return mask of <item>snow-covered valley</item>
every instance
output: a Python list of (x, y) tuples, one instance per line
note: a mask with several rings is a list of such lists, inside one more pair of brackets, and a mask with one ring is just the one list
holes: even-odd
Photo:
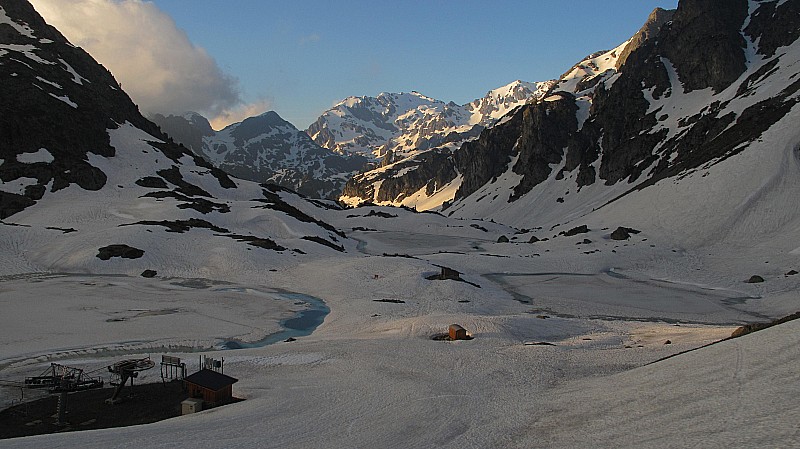
[[(78, 443), (92, 447), (137, 447), (155, 439), (172, 442), (201, 441), (212, 447), (359, 447), (398, 444), (414, 447), (486, 447), (663, 446), (667, 441), (715, 445), (723, 441), (791, 441), (794, 426), (784, 408), (764, 407), (757, 412), (771, 424), (760, 433), (747, 426), (750, 415), (731, 415), (726, 425), (696, 417), (717, 404), (727, 411), (793, 396), (798, 390), (791, 382), (773, 384), (791, 368), (798, 336), (793, 322), (650, 365), (654, 361), (728, 337), (738, 325), (780, 316), (794, 310), (799, 278), (773, 275), (764, 284), (749, 284), (729, 272), (761, 272), (765, 261), (730, 258), (728, 267), (717, 263), (729, 255), (679, 250), (644, 232), (624, 241), (609, 240), (607, 230), (531, 243), (517, 239), (497, 244), (500, 235), (515, 236), (512, 228), (488, 222), (459, 220), (389, 208), (366, 208), (324, 212), (324, 219), (341, 229), (370, 229), (348, 232), (362, 250), (313, 258), (288, 258), (255, 268), (245, 258), (229, 258), (224, 271), (209, 270), (202, 281), (192, 267), (175, 267), (169, 259), (146, 266), (169, 276), (146, 279), (134, 275), (144, 266), (130, 260), (101, 275), (27, 275), (25, 266), (9, 269), (1, 282), (3, 315), (1, 379), (18, 378), (40, 372), (52, 361), (94, 370), (120, 357), (172, 354), (193, 361), (196, 351), (226, 358), (226, 372), (241, 379), (234, 392), (247, 401), (211, 411), (139, 427), (62, 434), (4, 441), (4, 447), (70, 446)], [(212, 350), (226, 339), (254, 340), (280, 328), (277, 322), (303, 306), (266, 299), (263, 290), (291, 290), (324, 299), (331, 312), (311, 335), (257, 349)], [(430, 337), (457, 322), (473, 333), (473, 341), (435, 342)], [(427, 279), (440, 265), (458, 269), (466, 282)], [(637, 415), (636, 432), (622, 432), (622, 412)], [(16, 399), (16, 389), (2, 389), (5, 403)], [(228, 285), (249, 287), (228, 293), (218, 291)], [(139, 381), (161, 381), (156, 371)], [(89, 272), (80, 263), (68, 271)], [(588, 237), (594, 243), (577, 245)], [(788, 265), (771, 268), (790, 271)]]
[[(448, 184), (417, 190), (416, 205), (453, 202), (438, 212), (366, 204), (354, 208), (297, 194), (287, 188), (234, 178), (173, 140), (142, 116), (108, 71), (46, 24), (26, 0), (0, 0), (0, 113), (0, 146), (0, 409), (34, 400), (45, 394), (20, 388), (21, 382), (56, 363), (98, 372), (122, 358), (180, 356), (194, 373), (200, 355), (225, 359), (225, 373), (238, 378), (232, 393), (245, 401), (144, 425), (83, 431), (78, 422), (67, 432), (1, 440), (2, 448), (117, 447), (322, 447), (502, 448), (800, 446), (797, 403), (800, 321), (791, 321), (729, 340), (741, 325), (769, 322), (800, 310), (800, 208), (800, 147), (796, 35), (773, 33), (766, 12), (800, 18), (800, 1), (739, 2), (734, 34), (743, 41), (740, 77), (712, 95), (711, 86), (682, 90), (702, 76), (674, 77), (694, 60), (678, 52), (675, 61), (641, 55), (662, 50), (641, 33), (640, 50), (599, 52), (567, 72), (560, 85), (535, 86), (539, 95), (551, 87), (562, 90), (539, 100), (489, 93), (506, 102), (469, 103), (493, 124), (451, 157), (459, 158), (471, 170), (439, 174)], [(691, 140), (691, 146), (657, 160), (645, 141), (615, 156), (611, 135), (616, 131), (626, 145), (657, 132)], [(643, 95), (629, 126), (597, 112), (598, 104), (613, 111), (627, 87)], [(708, 4), (683, 0), (674, 23), (663, 17), (652, 26), (692, 31), (694, 13)], [(618, 57), (638, 63), (657, 83), (648, 88), (632, 73), (616, 73)], [(381, 167), (402, 177), (438, 161), (434, 155), (416, 165)], [(726, 98), (733, 115), (707, 117), (713, 98)], [(456, 323), (473, 338), (451, 341), (434, 339)], [(139, 372), (138, 383), (161, 383), (157, 369)], [(663, 171), (642, 183), (636, 177), (661, 163)], [(573, 137), (557, 134), (559, 120), (573, 128)], [(594, 174), (603, 171), (600, 155), (609, 159), (606, 179)], [(691, 121), (712, 131), (683, 131)], [(439, 111), (413, 104), (420, 117)], [(569, 153), (554, 143), (562, 139), (577, 149)], [(599, 147), (594, 160), (578, 151)], [(573, 139), (586, 129), (592, 140)], [(729, 141), (714, 141), (730, 129)], [(665, 38), (663, 51), (676, 51)]]

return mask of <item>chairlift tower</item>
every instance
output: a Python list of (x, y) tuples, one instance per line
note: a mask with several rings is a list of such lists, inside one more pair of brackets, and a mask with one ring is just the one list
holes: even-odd
[(116, 386), (113, 396), (105, 401), (110, 404), (116, 404), (122, 401), (120, 394), (129, 378), (131, 386), (133, 386), (133, 379), (137, 377), (140, 371), (149, 370), (156, 365), (149, 357), (141, 359), (132, 359), (120, 361), (108, 366), (108, 370), (111, 374), (112, 378), (111, 384)]

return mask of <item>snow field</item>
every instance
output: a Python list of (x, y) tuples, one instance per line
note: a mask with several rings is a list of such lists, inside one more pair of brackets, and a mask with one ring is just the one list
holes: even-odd
[[(387, 208), (366, 208), (343, 211), (320, 211), (318, 216), (343, 229), (360, 226), (379, 230), (347, 233), (363, 241), (360, 252), (316, 258), (291, 258), (275, 266), (277, 272), (258, 267), (253, 252), (227, 251), (228, 268), (208, 266), (206, 278), (253, 286), (255, 290), (283, 288), (323, 298), (331, 309), (323, 324), (310, 336), (261, 348), (208, 353), (226, 358), (226, 372), (240, 379), (233, 390), (248, 401), (194, 415), (138, 427), (95, 431), (89, 440), (81, 432), (4, 441), (7, 447), (67, 447), (79, 441), (89, 447), (138, 447), (157, 437), (167, 448), (198, 440), (211, 447), (356, 447), (402, 444), (409, 447), (531, 447), (531, 439), (546, 436), (555, 448), (591, 437), (601, 416), (579, 414), (588, 405), (574, 401), (608, 397), (621, 381), (634, 392), (649, 391), (652, 381), (647, 367), (628, 371), (657, 359), (729, 336), (732, 326), (700, 324), (731, 319), (731, 310), (717, 307), (707, 296), (729, 297), (739, 293), (644, 282), (648, 267), (677, 267), (692, 257), (663, 248), (651, 248), (646, 241), (612, 242), (626, 259), (604, 250), (593, 260), (574, 243), (585, 235), (557, 238), (536, 244), (496, 243), (497, 235), (515, 236), (511, 228), (489, 222), (460, 220)], [(46, 316), (57, 313), (82, 322), (94, 337), (77, 341), (54, 360), (73, 365), (99, 368), (120, 357), (141, 354), (157, 357), (166, 343), (180, 346), (169, 351), (192, 364), (196, 355), (186, 347), (233, 333), (242, 336), (254, 327), (264, 331), (276, 320), (269, 309), (259, 309), (264, 298), (241, 293), (226, 301), (198, 295), (211, 289), (194, 290), (153, 279), (84, 276), (90, 285), (54, 275), (33, 286), (29, 278), (8, 279), (0, 286), (23, 311), (41, 310), (41, 319), (51, 327), (36, 332), (37, 338), (5, 347), (0, 377), (32, 375), (44, 370), (50, 360), (34, 356), (67, 346), (64, 339), (71, 325)], [(653, 404), (669, 402), (680, 410), (677, 400), (717, 381), (710, 373), (660, 391), (655, 402), (625, 395), (633, 408), (651, 418)], [(638, 321), (642, 312), (678, 292), (700, 298), (683, 304), (679, 315), (661, 310), (662, 317), (693, 321), (697, 324)], [(453, 323), (460, 323), (476, 337), (472, 341), (442, 342), (429, 339)], [(492, 279), (491, 273), (537, 273), (562, 270), (586, 274), (577, 285), (573, 276), (542, 282), (541, 276), (509, 276)], [(481, 289), (463, 282), (426, 280), (439, 271), (434, 263), (454, 268)], [(32, 301), (36, 293), (65, 291), (64, 282), (70, 282), (71, 299), (54, 303)], [(567, 314), (592, 314), (597, 301), (613, 305), (619, 320)], [(637, 437), (622, 438), (629, 446), (642, 445), (639, 438), (656, 437), (663, 426), (637, 427)], [(148, 261), (156, 271), (192, 271), (191, 266), (171, 268), (173, 261), (164, 258)], [(174, 338), (140, 345), (141, 337), (169, 330)], [(701, 362), (715, 370), (729, 362), (728, 352)], [(552, 425), (541, 431), (542, 423), (563, 416), (570, 425), (563, 432)], [(682, 356), (660, 363), (664, 370), (685, 369)], [(399, 215), (395, 218), (365, 217), (371, 209)], [(412, 253), (421, 259), (380, 256), (384, 253)], [(620, 278), (611, 277), (604, 271), (613, 261)], [(127, 316), (128, 322), (105, 322), (109, 316)], [(112, 301), (104, 300), (107, 288), (117, 292)], [(592, 231), (589, 237), (600, 242), (603, 231)], [(202, 332), (186, 324), (209, 323)], [(529, 305), (515, 300), (515, 294), (529, 297)], [(223, 311), (226, 322), (208, 321)], [(398, 299), (405, 303), (378, 302), (374, 299)], [(116, 270), (135, 261), (120, 260)], [(545, 255), (528, 258), (534, 248)], [(616, 438), (612, 429), (600, 434)], [(468, 225), (482, 225), (487, 232)], [(158, 381), (157, 372), (147, 379)]]

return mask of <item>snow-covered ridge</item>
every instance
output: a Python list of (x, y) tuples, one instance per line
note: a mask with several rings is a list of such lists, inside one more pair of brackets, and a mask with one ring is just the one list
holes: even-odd
[(181, 116), (167, 116), (157, 115), (152, 118), (168, 134), (179, 142), (192, 149), (214, 165), (238, 177), (262, 183), (275, 183), (315, 198), (327, 198), (337, 196), (348, 179), (365, 165), (366, 161), (363, 157), (341, 155), (320, 147), (305, 133), (299, 130), (272, 111), (230, 125), (220, 131), (213, 131), (205, 117), (189, 111)]
[[(0, 161), (0, 248), (5, 257), (0, 262), (5, 275), (23, 270), (141, 273), (144, 264), (185, 257), (179, 264), (198, 267), (216, 265), (219, 252), (243, 255), (257, 247), (264, 259), (292, 258), (299, 254), (346, 251), (351, 244), (333, 227), (315, 218), (318, 207), (288, 190), (232, 178), (185, 147), (175, 143), (153, 123), (144, 118), (107, 69), (46, 24), (29, 3), (18, 0), (4, 0), (1, 44), (7, 53), (0, 57), (0, 97), (10, 114), (0, 114), (0, 127), (3, 131), (3, 157)], [(234, 140), (253, 141), (262, 134), (258, 129), (231, 131)], [(7, 21), (30, 24), (30, 28), (11, 28), (21, 33), (8, 32)], [(186, 249), (200, 242), (206, 246), (202, 256)], [(112, 252), (130, 247), (133, 254)], [(8, 20), (6, 11), (19, 15)], [(104, 258), (104, 247), (113, 253)], [(37, 40), (46, 35), (48, 42)]]
[(466, 105), (471, 113), (470, 124), (479, 124), (483, 126), (491, 126), (493, 122), (501, 118), (518, 106), (540, 99), (553, 86), (554, 81), (539, 82), (534, 83), (517, 80), (504, 86), (489, 91), (485, 96)]
[[(503, 121), (510, 112), (525, 104), (539, 100), (552, 88), (554, 81), (531, 83), (517, 80), (509, 84), (490, 91), (483, 97), (461, 106), (439, 101), (419, 105), (398, 115), (391, 123), (372, 133), (374, 136), (391, 134), (387, 128), (395, 128), (394, 135), (381, 144), (381, 139), (373, 139), (372, 154), (383, 158), (380, 167), (357, 175), (345, 186), (344, 194), (340, 199), (350, 205), (366, 201), (378, 204), (402, 205), (425, 210), (430, 209), (452, 200), (460, 183), (454, 181), (458, 172), (447, 168), (428, 167), (424, 170), (415, 170), (421, 164), (428, 164), (435, 160), (435, 164), (453, 165), (447, 158), (465, 142), (477, 138), (481, 131)], [(319, 121), (309, 131), (317, 130), (317, 136), (330, 136), (337, 133), (327, 128), (318, 129)], [(340, 108), (335, 118), (340, 121), (351, 120), (357, 114), (347, 115)], [(369, 128), (350, 126), (350, 130)], [(359, 137), (354, 137), (351, 142), (359, 141)]]
[(630, 39), (611, 50), (595, 53), (587, 57), (577, 64), (569, 71), (563, 75), (553, 87), (553, 92), (562, 91), (572, 93), (579, 97), (593, 90), (594, 86), (599, 82), (607, 80), (616, 73), (616, 66), (619, 58), (625, 49), (629, 45)]
[(356, 153), (377, 159), (389, 156), (395, 161), (409, 156), (416, 151), (426, 150), (443, 143), (449, 134), (467, 132), (477, 126), (484, 127), (490, 126), (501, 117), (516, 107), (541, 97), (550, 87), (551, 82), (530, 83), (517, 80), (509, 84), (490, 91), (483, 97), (463, 105), (433, 99), (417, 92), (405, 93), (382, 93), (375, 97), (349, 97), (324, 113), (306, 132), (320, 145), (341, 153)]

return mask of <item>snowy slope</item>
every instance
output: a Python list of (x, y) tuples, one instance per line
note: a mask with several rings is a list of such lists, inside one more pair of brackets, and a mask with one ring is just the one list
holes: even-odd
[[(505, 117), (476, 140), (498, 170), (495, 183), (476, 183), (475, 173), (464, 169), (449, 189), (481, 189), (482, 201), (456, 202), (453, 209), (498, 215), (478, 219), (374, 206), (343, 210), (272, 187), (229, 178), (183, 147), (174, 145), (138, 113), (107, 72), (46, 28), (25, 2), (0, 0), (0, 74), (9, 82), (0, 85), (2, 223), (0, 235), (0, 380), (40, 374), (52, 361), (99, 371), (121, 358), (178, 354), (195, 370), (198, 350), (225, 359), (225, 373), (239, 378), (232, 391), (245, 401), (147, 425), (102, 430), (66, 432), (1, 441), (2, 448), (120, 447), (256, 447), (307, 448), (356, 447), (720, 447), (743, 446), (797, 447), (797, 321), (677, 356), (727, 336), (740, 324), (778, 317), (797, 310), (798, 260), (796, 104), (739, 152), (678, 177), (665, 177), (607, 204), (604, 197), (629, 182), (583, 184), (584, 201), (552, 201), (571, 209), (560, 226), (510, 226), (496, 222), (562, 221), (546, 196), (537, 183), (510, 204), (506, 199), (531, 173), (513, 168), (526, 162), (524, 127), (578, 122), (574, 94), (562, 91), (541, 104)], [(281, 289), (322, 298), (331, 310), (313, 334), (259, 348), (211, 352), (210, 345), (230, 336), (250, 341), (281, 326), (280, 318), (303, 307), (276, 300)], [(771, 97), (759, 110), (768, 118), (783, 102), (781, 81), (793, 80), (793, 47), (763, 32), (753, 50), (773, 47), (781, 62), (748, 79), (755, 98), (734, 95), (725, 112)], [(569, 161), (557, 161), (544, 182), (556, 187), (587, 181)], [(475, 339), (449, 342), (430, 339), (453, 323), (462, 324)], [(125, 244), (144, 252), (139, 258), (97, 258), (109, 244)], [(653, 106), (665, 112), (691, 107), (652, 89)], [(626, 240), (610, 239), (611, 224), (642, 228)], [(0, 386), (0, 405), (19, 401), (19, 389)], [(442, 266), (458, 270), (462, 281), (435, 279)], [(680, 93), (666, 70), (661, 71), (677, 99), (705, 88)], [(157, 368), (143, 373), (136, 382), (161, 382)], [(591, 98), (593, 110), (606, 101), (598, 89)], [(599, 116), (589, 114), (582, 129), (593, 128)], [(745, 283), (750, 274), (763, 274), (764, 283)], [(144, 268), (159, 272), (153, 279), (138, 276)], [(757, 23), (757, 3), (750, 3), (751, 23)], [(598, 209), (591, 213), (587, 198), (597, 198)], [(780, 10), (781, 23), (798, 23)], [(559, 232), (586, 223), (586, 231)], [(681, 1), (686, 8), (709, 2)], [(538, 127), (548, 139), (561, 136)], [(685, 87), (697, 81), (679, 76)]]
[[(503, 136), (515, 144), (505, 147), (506, 157), (490, 174), (463, 173), (464, 180), (454, 206), (446, 212), (459, 217), (488, 217), (525, 227), (590, 222), (603, 223), (621, 216), (632, 226), (662, 231), (687, 245), (751, 238), (769, 231), (774, 238), (797, 229), (798, 211), (789, 198), (797, 190), (799, 133), (793, 125), (798, 119), (800, 48), (796, 30), (783, 31), (778, 24), (793, 23), (798, 14), (798, 3), (751, 2), (738, 5), (732, 18), (714, 19), (718, 30), (706, 31), (712, 26), (691, 22), (697, 13), (710, 14), (711, 5), (683, 1), (671, 22), (666, 23), (656, 38), (640, 42), (617, 71), (612, 55), (622, 53), (622, 47), (604, 55), (595, 55), (573, 68), (544, 101), (520, 112)], [(682, 52), (687, 42), (708, 40), (709, 31), (721, 41), (713, 46), (720, 53), (698, 56)], [(691, 69), (706, 58), (732, 67), (700, 75)], [(778, 221), (757, 218), (766, 210), (781, 211)], [(483, 147), (461, 147), (465, 161), (470, 159), (467, 151)], [(551, 138), (538, 140), (536, 133), (551, 133)]]
[[(332, 312), (312, 335), (260, 348), (210, 353), (225, 358), (225, 373), (240, 378), (233, 391), (244, 402), (143, 426), (56, 434), (2, 441), (5, 447), (141, 447), (158, 438), (164, 447), (349, 447), (403, 446), (408, 447), (580, 447), (584, 446), (663, 447), (668, 440), (687, 446), (726, 447), (735, 442), (760, 440), (777, 447), (796, 445), (793, 397), (796, 388), (783, 382), (795, 370), (796, 324), (789, 324), (649, 365), (659, 359), (730, 335), (733, 323), (754, 319), (750, 313), (777, 299), (772, 295), (757, 296), (758, 287), (698, 286), (640, 276), (650, 269), (692, 262), (702, 254), (677, 254), (636, 239), (614, 254), (608, 251), (589, 257), (566, 236), (531, 245), (518, 240), (513, 228), (486, 221), (456, 220), (432, 213), (416, 214), (397, 208), (376, 207), (324, 212), (337, 227), (358, 226), (368, 230), (352, 231), (363, 253), (325, 256), (264, 273), (248, 267), (226, 273), (225, 286), (247, 285), (288, 287), (324, 298)], [(37, 347), (64, 348), (62, 341), (76, 339), (68, 323), (38, 326), (38, 339), (2, 346), (6, 362), (0, 369), (4, 379), (41, 372), (50, 360), (95, 369), (119, 358), (117, 351), (161, 353), (155, 335), (133, 340), (146, 329), (163, 330), (169, 322), (201, 343), (252, 319), (245, 312), (260, 309), (261, 295), (226, 297), (227, 319), (238, 323), (221, 323), (209, 331), (179, 324), (212, 307), (217, 290), (176, 288), (169, 279), (144, 280), (72, 275), (77, 298), (42, 299), (66, 308), (70, 317), (82, 315), (95, 340), (55, 353), (36, 351)], [(70, 280), (19, 277), (0, 281), (8, 295), (2, 300), (23, 310), (38, 310), (28, 291), (47, 292)], [(136, 311), (157, 307), (154, 292), (169, 293), (175, 313), (113, 325), (95, 317), (96, 310), (121, 315), (119, 301)], [(429, 338), (453, 322), (463, 324), (476, 338), (470, 341), (440, 342)], [(439, 270), (434, 263), (457, 268), (467, 282), (426, 280)], [(116, 301), (101, 300), (103, 293), (128, 287), (132, 291)], [(168, 354), (182, 356), (194, 370), (196, 355), (171, 347)], [(2, 341), (8, 341), (14, 326), (0, 318)], [(161, 382), (154, 369), (136, 382)], [(495, 243), (499, 234), (515, 238), (509, 243)], [(30, 315), (33, 323), (47, 322), (37, 315)], [(141, 300), (135, 295), (142, 290), (151, 294)], [(792, 308), (793, 297), (779, 301)], [(198, 304), (189, 297), (203, 295)], [(603, 271), (609, 264), (620, 270)]]
[(261, 115), (248, 118), (241, 122), (230, 125), (218, 132), (213, 131), (205, 118), (195, 113), (187, 113), (182, 117), (157, 115), (152, 118), (167, 134), (196, 152), (217, 167), (235, 176), (252, 181), (279, 184), (311, 197), (325, 198), (338, 196), (345, 182), (366, 164), (366, 159), (357, 155), (340, 155), (317, 145), (303, 132), (281, 118), (272, 110)]
[(70, 45), (56, 30), (48, 28), (27, 2), (3, 2), (0, 29), (0, 72), (6, 81), (0, 88), (0, 134), (3, 140), (0, 156), (0, 243), (4, 256), (0, 264), (6, 275), (22, 271), (113, 272), (139, 274), (150, 265), (172, 260), (175, 270), (230, 269), (231, 259), (242, 257), (260, 265), (279, 264), (305, 254), (345, 251), (347, 243), (341, 232), (301, 211), (317, 212), (319, 207), (276, 186), (262, 186), (252, 182), (234, 180), (192, 152), (169, 141), (154, 124), (144, 119), (110, 74), (86, 53)]

